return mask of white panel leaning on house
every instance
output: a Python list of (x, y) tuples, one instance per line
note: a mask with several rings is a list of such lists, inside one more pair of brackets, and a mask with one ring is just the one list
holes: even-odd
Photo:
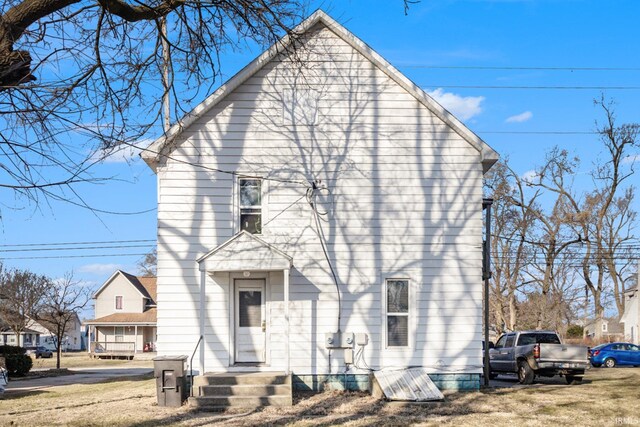
[[(299, 37), (283, 39), (242, 70), (141, 155), (158, 175), (158, 350), (160, 354), (191, 354), (201, 333), (204, 337), (199, 364), (206, 371), (230, 371), (236, 369), (289, 370), (298, 376), (334, 374), (345, 370), (345, 347), (349, 347), (355, 357), (350, 373), (367, 373), (369, 368), (421, 366), (433, 373), (481, 373), (482, 255), (482, 177), (499, 156), (485, 143), (370, 48), (320, 10), (295, 29)], [(238, 288), (247, 278), (262, 283), (260, 330), (263, 335), (251, 356), (237, 353), (239, 304)], [(246, 294), (247, 304), (257, 304), (258, 296)], [(327, 344), (327, 334), (338, 340)], [(249, 366), (241, 360), (259, 360)]]

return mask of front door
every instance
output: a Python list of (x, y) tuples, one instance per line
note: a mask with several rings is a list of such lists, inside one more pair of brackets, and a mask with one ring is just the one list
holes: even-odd
[(264, 363), (266, 354), (265, 291), (264, 293), (265, 281), (261, 279), (235, 279), (235, 362), (240, 363), (245, 363), (249, 362), (258, 363)]

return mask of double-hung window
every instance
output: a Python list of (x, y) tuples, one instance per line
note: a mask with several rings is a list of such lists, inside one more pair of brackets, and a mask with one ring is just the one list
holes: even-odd
[(386, 321), (387, 347), (407, 347), (409, 344), (409, 280), (403, 279), (386, 279)]
[(121, 296), (116, 296), (115, 299), (115, 309), (118, 310), (122, 310), (123, 308), (123, 297)]
[(242, 178), (239, 181), (239, 195), (240, 217), (240, 230), (244, 230), (252, 234), (262, 234), (262, 180), (253, 178), (250, 179)]

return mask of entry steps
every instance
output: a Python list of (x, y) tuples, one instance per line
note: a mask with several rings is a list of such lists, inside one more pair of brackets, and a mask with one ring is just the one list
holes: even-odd
[(235, 372), (233, 373), (208, 373), (195, 377), (193, 386), (194, 396), (189, 398), (189, 406), (205, 410), (218, 410), (230, 407), (239, 407), (254, 408), (264, 406), (292, 406), (292, 393), (291, 376), (281, 372)]

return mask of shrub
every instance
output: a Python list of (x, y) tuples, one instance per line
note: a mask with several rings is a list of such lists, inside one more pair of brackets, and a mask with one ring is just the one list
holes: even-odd
[(567, 337), (572, 338), (582, 338), (583, 336), (583, 327), (578, 325), (572, 325), (568, 327), (567, 332)]
[(0, 355), (17, 355), (24, 354), (26, 353), (26, 349), (22, 347), (18, 346), (6, 345), (0, 345)]
[(11, 355), (5, 355), (6, 367), (10, 376), (24, 376), (29, 372), (33, 365), (33, 361), (31, 357), (27, 355), (22, 354), (13, 354)]
[(27, 349), (17, 346), (4, 345), (0, 347), (0, 356), (5, 357), (6, 368), (10, 376), (23, 376), (30, 371), (33, 365), (33, 361), (31, 357), (25, 354)]

